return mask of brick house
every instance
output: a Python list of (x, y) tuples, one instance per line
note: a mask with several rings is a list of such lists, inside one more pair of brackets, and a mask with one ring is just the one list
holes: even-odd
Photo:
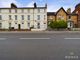
[(72, 12), (78, 14), (78, 26), (80, 29), (80, 3), (75, 6), (75, 10)]
[(73, 26), (76, 27), (78, 27), (78, 15), (75, 13), (71, 13), (70, 9), (69, 11), (64, 11), (66, 10), (62, 7), (56, 12), (48, 12), (47, 15), (48, 22), (52, 21), (56, 21), (63, 20), (67, 22), (70, 18), (73, 23)]

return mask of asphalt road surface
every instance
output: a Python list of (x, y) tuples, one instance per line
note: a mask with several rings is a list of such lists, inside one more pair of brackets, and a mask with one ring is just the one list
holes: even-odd
[(0, 60), (80, 60), (80, 33), (0, 33)]

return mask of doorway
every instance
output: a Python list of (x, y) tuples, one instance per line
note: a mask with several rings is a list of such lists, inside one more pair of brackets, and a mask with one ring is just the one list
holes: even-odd
[(18, 25), (18, 29), (20, 30), (21, 29), (21, 25), (19, 23)]

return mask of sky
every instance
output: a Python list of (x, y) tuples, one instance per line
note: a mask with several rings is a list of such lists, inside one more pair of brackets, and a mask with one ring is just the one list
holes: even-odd
[(69, 8), (71, 8), (72, 12), (73, 11), (75, 7), (79, 2), (80, 4), (80, 0), (0, 0), (0, 7), (10, 7), (11, 2), (12, 3), (14, 3), (19, 7), (32, 7), (34, 3), (35, 2), (36, 2), (38, 6), (43, 6), (44, 7), (47, 2), (48, 7), (47, 11), (50, 12), (55, 12), (62, 7), (66, 10)]

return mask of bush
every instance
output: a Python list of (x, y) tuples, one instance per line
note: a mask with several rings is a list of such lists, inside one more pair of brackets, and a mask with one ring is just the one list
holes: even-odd
[(65, 20), (62, 20), (58, 21), (51, 21), (49, 25), (50, 28), (55, 29), (62, 29), (67, 28), (67, 22), (63, 21)]

